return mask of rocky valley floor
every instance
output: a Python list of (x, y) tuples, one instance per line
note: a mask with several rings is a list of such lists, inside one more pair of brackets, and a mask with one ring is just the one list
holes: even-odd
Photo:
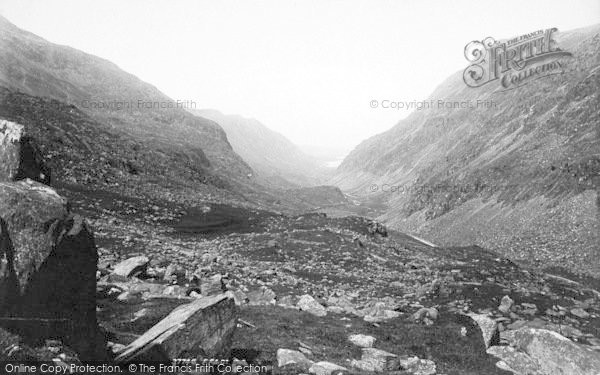
[[(96, 190), (61, 188), (58, 192), (69, 199), (75, 212), (87, 218), (93, 228), (100, 258), (98, 274), (98, 314), (101, 326), (107, 331), (116, 353), (166, 316), (174, 307), (188, 302), (196, 297), (226, 290), (231, 291), (240, 310), (240, 319), (232, 343), (232, 357), (246, 363), (270, 366), (272, 373), (287, 374), (309, 373), (330, 374), (344, 367), (346, 373), (451, 374), (550, 374), (574, 364), (595, 372), (600, 366), (600, 293), (585, 284), (542, 272), (524, 269), (509, 260), (478, 247), (448, 248), (433, 247), (401, 233), (385, 231), (367, 219), (356, 217), (332, 218), (317, 213), (295, 216), (217, 205), (188, 207), (174, 203), (131, 198)], [(121, 261), (140, 256), (147, 269), (129, 277), (115, 275), (114, 269)], [(559, 360), (552, 354), (558, 351), (565, 356)]]

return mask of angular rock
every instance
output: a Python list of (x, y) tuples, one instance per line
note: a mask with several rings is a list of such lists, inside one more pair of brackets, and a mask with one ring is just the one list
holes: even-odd
[(249, 305), (268, 305), (276, 303), (276, 296), (275, 292), (266, 286), (262, 286), (260, 289), (252, 291), (247, 294), (248, 300)]
[(372, 347), (375, 341), (376, 341), (375, 337), (361, 334), (354, 334), (349, 336), (349, 341), (353, 343), (355, 345), (363, 348), (367, 348)]
[(221, 275), (217, 274), (212, 276), (207, 279), (203, 279), (200, 286), (202, 296), (208, 296), (213, 295), (220, 294), (226, 291), (226, 288)]
[(595, 375), (600, 373), (600, 353), (597, 352), (575, 343), (563, 336), (555, 332), (541, 329), (529, 328), (523, 328), (515, 331), (515, 345), (539, 364), (543, 373), (548, 374)]
[(422, 359), (412, 356), (414, 357), (402, 358), (401, 357), (400, 362), (401, 368), (410, 374), (417, 375), (435, 375), (437, 371), (436, 370), (436, 365), (433, 361), (429, 360)]
[(126, 277), (130, 277), (138, 273), (144, 273), (148, 266), (150, 261), (148, 257), (144, 256), (136, 256), (122, 261), (115, 266), (112, 273), (116, 275)]
[(248, 301), (248, 296), (243, 291), (238, 289), (239, 290), (232, 291), (232, 294), (234, 298), (234, 300), (237, 306), (241, 306), (247, 303)]
[(423, 322), (428, 325), (434, 324), (432, 323), (436, 320), (437, 320), (439, 313), (437, 309), (433, 307), (428, 308), (424, 307), (422, 308), (421, 308), (412, 315), (413, 320), (417, 322)]
[(173, 310), (170, 314), (130, 344), (115, 360), (122, 363), (132, 362), (141, 360), (158, 361), (171, 361), (175, 358), (227, 358), (235, 329), (237, 324), (237, 309), (232, 296), (228, 293), (209, 297), (199, 298), (188, 304), (182, 305)]
[(23, 126), (16, 123), (0, 119), (0, 181), (16, 181), (28, 178), (46, 184), (50, 184), (50, 169), (44, 165), (43, 158), (41, 154), (30, 138), (25, 134), (25, 130)]
[(351, 361), (351, 365), (356, 368), (366, 371), (376, 372), (395, 371), (400, 369), (400, 360), (397, 355), (381, 350), (373, 348), (362, 348), (362, 355), (360, 360), (355, 360)]
[(305, 370), (309, 369), (313, 364), (314, 362), (307, 359), (305, 355), (298, 351), (281, 348), (277, 350), (277, 355), (278, 367), (283, 367), (288, 365), (295, 364), (299, 366)]
[(483, 340), (487, 349), (492, 345), (498, 344), (499, 340), (499, 336), (498, 325), (496, 321), (491, 318), (487, 315), (483, 314), (469, 314), (468, 316), (476, 322), (482, 332)]
[(336, 375), (348, 370), (346, 368), (330, 362), (323, 361), (319, 362), (313, 364), (309, 369), (309, 373), (317, 375)]
[(487, 349), (487, 353), (501, 360), (504, 363), (497, 364), (497, 367), (510, 371), (518, 375), (543, 375), (538, 363), (526, 354), (517, 350), (510, 346), (492, 346)]
[[(57, 325), (52, 334), (60, 338), (69, 346), (78, 351), (82, 360), (97, 359), (102, 355), (104, 345), (99, 333), (96, 318), (96, 272), (98, 257), (93, 234), (81, 216), (69, 214), (66, 201), (47, 186), (27, 179), (19, 182), (0, 182), (0, 217), (5, 221), (1, 223), (0, 256), (1, 261), (0, 274), (0, 313), (32, 320), (39, 319), (68, 320), (68, 325)], [(35, 338), (41, 333), (27, 328), (15, 322), (12, 327), (16, 330), (24, 329), (26, 335)]]
[(378, 302), (364, 317), (363, 319), (368, 322), (381, 322), (395, 318), (399, 317), (402, 313), (392, 310), (386, 309), (386, 305), (382, 302)]
[(300, 310), (305, 311), (313, 315), (321, 317), (326, 316), (327, 312), (326, 308), (316, 301), (312, 296), (308, 295), (304, 295), (300, 297), (297, 306)]

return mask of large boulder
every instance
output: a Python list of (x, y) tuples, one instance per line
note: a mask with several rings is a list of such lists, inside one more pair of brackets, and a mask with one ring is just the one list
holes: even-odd
[(234, 332), (237, 325), (237, 309), (233, 297), (229, 293), (214, 296), (199, 298), (188, 304), (182, 305), (173, 310), (170, 314), (126, 347), (124, 351), (116, 358), (116, 362), (158, 361), (163, 362), (169, 362), (177, 358), (228, 358)]
[(543, 374), (594, 375), (600, 374), (600, 353), (577, 344), (565, 337), (553, 331), (531, 328), (521, 328), (515, 332), (513, 345), (526, 353), (540, 365)]
[(15, 181), (29, 178), (46, 184), (50, 184), (50, 169), (44, 164), (42, 155), (25, 132), (25, 128), (21, 125), (8, 121), (0, 119), (0, 181)]
[[(82, 218), (69, 212), (67, 202), (48, 186), (27, 179), (19, 182), (0, 182), (0, 314), (25, 319), (23, 325), (16, 320), (9, 327), (34, 340), (43, 333), (62, 338), (66, 344), (79, 352), (82, 360), (95, 359), (100, 357), (103, 349), (102, 338), (98, 331), (96, 319), (96, 271), (98, 256), (92, 232)], [(34, 320), (53, 327), (50, 332), (28, 328)]]

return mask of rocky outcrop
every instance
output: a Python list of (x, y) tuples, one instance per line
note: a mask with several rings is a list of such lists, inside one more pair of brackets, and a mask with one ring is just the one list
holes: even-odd
[(174, 310), (166, 317), (129, 345), (125, 349), (116, 359), (117, 362), (129, 362), (141, 360), (166, 361), (171, 361), (176, 358), (227, 358), (233, 336), (237, 323), (237, 309), (232, 296), (227, 293), (215, 296), (200, 298), (188, 304), (180, 306)]
[[(62, 338), (64, 342), (78, 352), (83, 361), (101, 357), (104, 345), (96, 323), (96, 270), (98, 257), (92, 232), (82, 217), (70, 213), (66, 201), (51, 188), (31, 180), (27, 179), (19, 182), (0, 182), (0, 254), (1, 258), (0, 279), (0, 313), (6, 316), (25, 318), (29, 323), (25, 325), (16, 321), (7, 325), (27, 338), (37, 340), (44, 334)], [(36, 329), (35, 320), (49, 329)]]
[(16, 123), (4, 120), (0, 120), (0, 161), (0, 181), (15, 181), (29, 178), (46, 184), (50, 184), (50, 169), (44, 164), (42, 155), (37, 148), (26, 134), (23, 126)]

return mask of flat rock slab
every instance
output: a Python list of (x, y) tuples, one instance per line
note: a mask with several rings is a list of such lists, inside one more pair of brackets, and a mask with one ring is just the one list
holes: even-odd
[(229, 293), (202, 298), (176, 308), (166, 317), (133, 342), (116, 358), (116, 362), (128, 362), (140, 360), (169, 361), (176, 358), (227, 358), (233, 336), (237, 323), (237, 309), (232, 296)]
[(487, 353), (499, 359), (499, 363), (496, 364), (497, 367), (511, 371), (516, 374), (537, 375), (543, 375), (538, 363), (526, 354), (517, 350), (510, 346), (492, 346), (487, 349)]
[(577, 344), (565, 337), (555, 332), (542, 329), (528, 328), (523, 328), (515, 331), (515, 342), (516, 346), (540, 364), (543, 374), (594, 375), (600, 374), (600, 353)]

